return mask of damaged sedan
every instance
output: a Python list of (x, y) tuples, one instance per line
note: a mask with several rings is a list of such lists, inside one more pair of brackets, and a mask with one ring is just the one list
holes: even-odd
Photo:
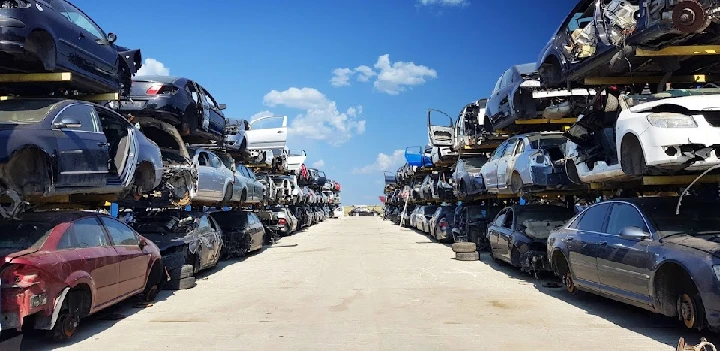
[(262, 249), (265, 239), (265, 231), (263, 225), (258, 217), (254, 212), (244, 211), (218, 211), (210, 213), (210, 217), (215, 220), (220, 227), (222, 232), (223, 247), (221, 253), (222, 258), (241, 257), (249, 253)]
[(74, 100), (50, 99), (11, 99), (0, 103), (0, 140), (5, 147), (4, 153), (0, 155), (0, 193), (7, 195), (14, 201), (9, 213), (2, 211), (4, 216), (12, 215), (19, 207), (19, 201), (32, 195), (39, 196), (89, 194), (112, 194), (139, 199), (142, 194), (156, 188), (161, 182), (163, 175), (163, 164), (160, 149), (122, 116), (102, 106)]

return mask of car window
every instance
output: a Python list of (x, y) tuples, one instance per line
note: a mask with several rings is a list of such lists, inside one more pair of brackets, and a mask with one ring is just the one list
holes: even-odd
[(221, 160), (214, 154), (209, 154), (211, 153), (208, 154), (210, 161), (210, 165), (214, 168), (222, 168), (223, 164)]
[(113, 241), (114, 245), (119, 246), (139, 245), (140, 240), (136, 233), (130, 228), (124, 224), (112, 218), (106, 217), (101, 217), (101, 220), (103, 223)]
[(249, 178), (254, 179), (256, 180), (257, 178), (253, 172), (248, 168), (246, 168), (247, 173)]
[(647, 232), (648, 229), (642, 216), (636, 208), (628, 204), (622, 203), (614, 203), (608, 221), (608, 225), (606, 231), (606, 233), (613, 235), (619, 235), (625, 227), (634, 227), (639, 228)]
[(505, 71), (505, 72), (502, 77), (501, 88), (504, 87), (505, 87), (512, 83), (513, 74), (514, 72), (512, 68)]
[(210, 159), (207, 153), (203, 152), (201, 152), (198, 157), (198, 165), (201, 166), (206, 166), (210, 167), (211, 166)]
[(507, 211), (505, 215), (504, 220), (501, 226), (502, 226), (503, 228), (512, 229), (514, 217), (514, 211), (512, 210), (507, 210)]
[(496, 149), (491, 158), (491, 160), (495, 160), (499, 158), (503, 155), (505, 149), (508, 145), (508, 141), (505, 141)]
[(107, 40), (104, 33), (92, 20), (71, 4), (62, 0), (61, 3), (60, 14), (76, 26), (86, 31), (92, 35), (97, 39)]
[(65, 232), (57, 245), (57, 250), (77, 248), (102, 247), (108, 246), (109, 244), (107, 237), (101, 229), (100, 224), (95, 217), (87, 217), (74, 222)]
[(214, 219), (208, 216), (208, 220), (210, 228), (215, 231), (218, 231), (218, 227), (219, 228)]
[(520, 141), (515, 149), (515, 155), (518, 155), (523, 153), (525, 148), (525, 144), (524, 140), (520, 140)]
[(494, 219), (493, 225), (501, 227), (504, 224), (507, 211), (508, 210), (504, 210), (500, 212), (495, 220)]
[(508, 144), (507, 144), (501, 157), (511, 156), (514, 152), (519, 139), (515, 138), (508, 141)]
[(74, 104), (65, 108), (54, 120), (54, 122), (60, 122), (63, 120), (73, 120), (78, 122), (81, 124), (80, 128), (67, 129), (69, 130), (91, 132), (99, 132), (99, 124), (95, 110), (92, 106), (84, 104)]
[(248, 170), (245, 166), (242, 165), (238, 165), (238, 170), (242, 176), (249, 177)]
[(216, 101), (208, 91), (203, 88), (202, 91), (208, 104), (212, 107), (218, 108), (218, 105)]
[(199, 221), (198, 225), (199, 229), (208, 229), (212, 228), (210, 226), (209, 220), (207, 216), (202, 216)]
[(582, 216), (577, 224), (577, 229), (583, 231), (602, 232), (602, 230), (608, 209), (610, 208), (610, 204), (604, 203), (589, 208)]
[(258, 224), (260, 223), (260, 219), (257, 216), (257, 215), (253, 213), (249, 213), (248, 216), (250, 220), (250, 222), (254, 224)]

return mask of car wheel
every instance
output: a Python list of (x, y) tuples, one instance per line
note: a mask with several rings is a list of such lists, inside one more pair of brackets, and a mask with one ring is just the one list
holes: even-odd
[(50, 331), (50, 334), (53, 341), (58, 342), (62, 342), (67, 340), (71, 338), (75, 333), (79, 324), (80, 319), (78, 313), (68, 310), (63, 310), (59, 315), (53, 327)]
[(148, 276), (145, 288), (141, 296), (142, 296), (143, 301), (148, 302), (154, 301), (159, 291), (161, 285), (163, 281), (163, 275), (164, 271), (162, 261), (156, 261), (151, 268), (149, 276)]
[(677, 310), (679, 318), (688, 329), (702, 329), (705, 324), (705, 311), (699, 293), (686, 291), (678, 296), (677, 305)]
[(475, 261), (479, 260), (479, 253), (477, 252), (463, 253), (457, 252), (456, 255), (456, 260), (461, 261)]
[(642, 147), (638, 139), (632, 134), (628, 134), (623, 137), (621, 145), (621, 169), (626, 174), (636, 176), (640, 176), (645, 173), (647, 166)]
[(514, 171), (511, 177), (511, 185), (510, 183), (511, 191), (515, 194), (519, 194), (522, 190), (523, 186), (523, 182), (521, 177), (519, 173), (515, 172)]
[(196, 286), (196, 279), (193, 277), (189, 277), (178, 280), (170, 280), (165, 286), (166, 289), (171, 290), (179, 290), (190, 289)]
[(223, 199), (223, 204), (227, 204), (231, 201), (232, 197), (232, 193), (233, 193), (231, 184), (227, 184), (225, 188)]

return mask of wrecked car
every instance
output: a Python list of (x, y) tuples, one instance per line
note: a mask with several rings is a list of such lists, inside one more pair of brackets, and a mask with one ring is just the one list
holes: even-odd
[(163, 174), (163, 163), (160, 149), (134, 126), (116, 112), (98, 105), (74, 100), (52, 99), (11, 99), (6, 101), (0, 101), (0, 140), (4, 146), (4, 153), (0, 155), (0, 192), (11, 197), (13, 201), (11, 212), (17, 211), (20, 199), (27, 199), (30, 195), (41, 196), (85, 194), (117, 194), (122, 198), (130, 196), (137, 199), (144, 193), (154, 190), (161, 182)]
[(416, 147), (407, 147), (405, 151), (405, 158), (409, 166), (418, 167), (430, 167), (433, 165), (430, 157), (430, 153), (432, 148), (431, 146), (422, 147), (418, 146)]
[(230, 202), (242, 205), (249, 204), (257, 204), (263, 202), (265, 190), (263, 184), (258, 180), (253, 172), (242, 164), (237, 163), (229, 154), (218, 152), (216, 155), (220, 158), (226, 168), (232, 171), (234, 177), (232, 195)]
[(297, 182), (297, 177), (293, 175), (288, 176), (273, 176), (272, 178), (275, 183), (277, 191), (277, 201), (283, 204), (295, 204), (299, 202), (302, 194), (299, 186)]
[(179, 131), (185, 141), (191, 143), (201, 144), (213, 141), (220, 143), (224, 142), (224, 133), (227, 122), (222, 111), (226, 108), (226, 104), (218, 104), (205, 88), (190, 79), (180, 77), (160, 76), (136, 76), (133, 80), (129, 96), (120, 100), (119, 109), (122, 113), (142, 117), (153, 117), (174, 125)]
[(438, 207), (431, 217), (428, 223), (428, 233), (439, 242), (455, 242), (452, 233), (456, 205), (444, 205), (439, 207)]
[(472, 157), (474, 158), (459, 159), (455, 166), (452, 176), (454, 188), (454, 192), (457, 198), (462, 199), (471, 196), (483, 194), (486, 190), (485, 185), (481, 171), (482, 166), (487, 162), (488, 158), (485, 156)]
[(138, 294), (143, 294), (145, 300), (150, 301), (157, 295), (159, 285), (164, 281), (163, 263), (157, 246), (124, 224), (109, 216), (85, 211), (55, 211), (49, 212), (25, 213), (22, 220), (0, 220), (0, 245), (4, 257), (0, 271), (2, 303), (2, 330), (30, 328), (47, 331), (54, 340), (63, 341), (73, 337), (81, 319)]
[(570, 139), (566, 149), (568, 174), (575, 183), (585, 182), (616, 181), (644, 175), (653, 175), (699, 173), (719, 164), (720, 136), (716, 131), (720, 124), (720, 113), (717, 102), (720, 89), (714, 88), (673, 90), (651, 95), (620, 95), (618, 111), (605, 112), (599, 111), (582, 116), (565, 134)]
[(185, 145), (178, 132), (172, 125), (152, 118), (144, 117), (133, 118), (140, 126), (142, 133), (159, 146), (161, 153), (164, 166), (161, 185), (157, 188), (162, 198), (168, 198), (173, 205), (184, 206), (190, 203), (191, 199), (195, 197), (198, 187), (198, 170), (196, 164), (192, 160)]
[(287, 171), (294, 174), (298, 174), (301, 170), (301, 169), (305, 162), (307, 157), (305, 150), (289, 150), (287, 158)]
[(454, 218), (455, 222), (452, 231), (456, 242), (460, 241), (475, 242), (478, 251), (484, 251), (489, 249), (489, 244), (487, 236), (487, 231), (488, 227), (502, 207), (483, 205), (468, 206), (460, 205), (456, 208)]
[(238, 154), (242, 155), (246, 152), (247, 148), (247, 142), (245, 138), (245, 131), (249, 129), (249, 123), (245, 120), (234, 120), (226, 125), (224, 132), (225, 136), (224, 145), (228, 150)]
[(532, 274), (547, 271), (551, 271), (547, 257), (547, 240), (551, 231), (563, 225), (574, 216), (574, 210), (563, 207), (550, 205), (514, 205), (500, 211), (488, 228), (487, 237), (490, 247), (490, 254), (493, 259), (504, 261), (524, 271)]
[(223, 162), (215, 153), (203, 148), (190, 147), (188, 150), (198, 171), (199, 177), (197, 194), (193, 199), (193, 203), (207, 204), (212, 205), (219, 203), (223, 204), (227, 204), (231, 202), (233, 198), (235, 175), (231, 169), (227, 168)]
[(689, 329), (709, 329), (714, 332), (720, 331), (720, 297), (717, 293), (720, 265), (720, 218), (717, 213), (717, 202), (684, 197), (678, 211), (678, 197), (660, 198), (647, 198), (615, 199), (594, 205), (586, 209), (565, 225), (552, 233), (548, 239), (546, 251), (550, 258), (551, 268), (561, 277), (568, 292), (572, 293), (583, 290), (667, 316), (676, 317)]
[(168, 272), (170, 279), (163, 287), (174, 290), (194, 287), (195, 283), (194, 274), (202, 270), (216, 266), (219, 260), (223, 243), (221, 230), (215, 220), (205, 213), (171, 209), (157, 211), (149, 211), (136, 215), (133, 228), (156, 244), (162, 253), (164, 265)]
[(255, 213), (247, 211), (218, 211), (210, 213), (210, 215), (220, 227), (222, 232), (223, 247), (221, 252), (222, 258), (241, 257), (249, 253), (262, 249), (265, 238), (265, 232), (262, 223)]
[(453, 150), (459, 150), (465, 147), (470, 147), (478, 145), (482, 143), (486, 133), (484, 122), (487, 99), (481, 99), (468, 104), (463, 108), (454, 124), (453, 137)]
[(541, 86), (534, 62), (510, 67), (498, 80), (487, 102), (485, 110), (484, 126), (489, 133), (499, 129), (517, 130), (521, 127), (515, 125), (516, 121), (539, 118), (552, 119), (558, 119), (570, 116), (576, 116), (586, 108), (588, 103), (595, 94), (594, 90), (578, 89), (559, 91), (546, 91), (538, 90)]
[(291, 234), (298, 229), (298, 220), (288, 208), (280, 206), (272, 206), (267, 210), (258, 212), (258, 216), (262, 221), (266, 229), (278, 234), (280, 236), (286, 236)]
[(712, 68), (713, 56), (669, 56), (659, 60), (655, 57), (637, 54), (636, 49), (658, 50), (668, 46), (717, 44), (718, 11), (720, 4), (714, 0), (652, 1), (628, 0), (582, 0), (573, 9), (539, 55), (538, 68), (543, 84), (549, 87), (561, 87), (575, 83), (583, 84), (586, 77), (624, 76), (631, 72), (637, 76), (663, 76), (667, 73), (678, 74), (694, 74), (698, 69), (707, 74), (717, 73), (717, 69)]
[[(263, 150), (286, 149), (288, 133), (287, 120), (287, 116), (264, 116), (249, 122), (249, 126), (245, 133), (245, 138), (247, 142), (247, 150)], [(282, 119), (282, 124), (278, 127), (262, 128), (268, 121)]]
[[(78, 8), (65, 0), (45, 0), (41, 2), (26, 0), (2, 0), (0, 4), (0, 18), (4, 19), (0, 24), (0, 73), (27, 73), (68, 72), (74, 74), (70, 83), (62, 87), (88, 94), (116, 92), (121, 91), (126, 95), (129, 91), (132, 77), (142, 65), (141, 50), (131, 50), (116, 45), (117, 35), (112, 33), (106, 34), (97, 24)], [(50, 84), (32, 84), (21, 90), (13, 90), (21, 86), (3, 85), (0, 89), (0, 94), (36, 92), (40, 90), (51, 90), (59, 88)]]
[(569, 187), (573, 184), (569, 181), (565, 168), (565, 163), (563, 147), (567, 140), (560, 131), (523, 134), (510, 138), (501, 144), (494, 152), (490, 158), (480, 169), (487, 191), (491, 193), (507, 193), (518, 194), (522, 192)]

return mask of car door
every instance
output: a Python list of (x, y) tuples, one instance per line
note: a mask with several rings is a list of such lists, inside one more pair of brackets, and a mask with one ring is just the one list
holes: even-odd
[(224, 165), (218, 156), (208, 151), (208, 156), (209, 156), (211, 165), (214, 169), (213, 176), (213, 189), (216, 189), (216, 192), (220, 199), (224, 197), (225, 187), (228, 181), (234, 182), (234, 176), (233, 172)]
[(499, 145), (493, 153), (491, 157), (481, 168), (481, 173), (483, 176), (487, 190), (496, 190), (498, 187), (497, 171), (498, 165), (498, 161), (505, 151), (508, 145), (508, 140)]
[(448, 115), (441, 112), (443, 114), (449, 119), (449, 125), (433, 125), (431, 119), (431, 113), (433, 110), (429, 109), (427, 118), (429, 142), (432, 146), (437, 147), (452, 147), (454, 144), (454, 139), (453, 122), (452, 118)]
[(264, 227), (259, 219), (255, 213), (248, 212), (248, 222), (250, 230), (252, 243), (252, 247), (251, 251), (261, 250), (264, 242)]
[[(287, 116), (264, 116), (250, 122), (250, 130), (246, 131), (247, 149), (256, 150), (278, 149), (282, 149), (286, 148), (287, 140), (287, 134), (288, 130), (287, 125)], [(271, 120), (281, 120), (282, 124), (278, 127), (266, 128), (260, 128), (261, 125), (269, 122)]]
[(93, 107), (86, 104), (79, 103), (69, 105), (62, 109), (53, 120), (53, 128), (58, 148), (58, 160), (59, 176), (56, 186), (61, 187), (103, 187), (106, 183), (109, 161), (109, 145), (100, 125), (97, 113)]
[(489, 242), (491, 251), (493, 255), (497, 255), (500, 249), (499, 244), (500, 229), (504, 224), (506, 220), (508, 209), (502, 209), (498, 214), (491, 224), (488, 227), (487, 234), (487, 238)]
[(209, 130), (215, 134), (223, 135), (226, 124), (226, 120), (222, 112), (222, 108), (207, 90), (201, 87), (200, 88), (201, 95), (204, 101), (208, 108), (209, 122)]
[(211, 264), (217, 263), (220, 257), (223, 244), (222, 237), (222, 229), (214, 219), (212, 216), (208, 216), (208, 218), (211, 230), (210, 235), (209, 255)]
[(257, 179), (256, 175), (249, 169), (243, 166), (249, 180), (248, 185), (248, 195), (249, 199), (252, 195), (252, 200), (257, 201), (261, 201), (263, 197), (263, 190), (261, 184)]
[(515, 223), (515, 211), (509, 208), (506, 212), (504, 220), (496, 229), (498, 233), (496, 257), (500, 258), (507, 262), (512, 262), (511, 253), (511, 246)]
[(199, 175), (198, 186), (198, 195), (204, 198), (218, 198), (218, 190), (214, 186), (216, 179), (215, 169), (211, 163), (209, 153), (205, 151), (198, 151), (196, 155)]
[(614, 202), (607, 222), (607, 227), (601, 239), (597, 256), (599, 278), (601, 284), (608, 288), (622, 290), (624, 295), (629, 295), (629, 297), (646, 301), (650, 294), (650, 280), (651, 272), (654, 261), (654, 254), (647, 249), (653, 240), (633, 240), (620, 237), (621, 232), (628, 227), (634, 227), (639, 228), (646, 232), (650, 232), (645, 219), (635, 206), (622, 202)]
[(57, 9), (64, 18), (66, 18), (75, 29), (77, 34), (74, 40), (68, 45), (74, 48), (77, 55), (77, 60), (70, 59), (70, 62), (74, 62), (78, 68), (88, 74), (101, 77), (107, 80), (117, 80), (118, 67), (117, 63), (119, 59), (117, 49), (108, 40), (107, 36), (100, 27), (80, 10), (65, 0), (61, 0), (55, 3), (59, 4), (61, 8)]
[(219, 242), (216, 233), (218, 232), (211, 226), (211, 218), (207, 215), (202, 215), (198, 221), (198, 240), (199, 238), (198, 255), (200, 258), (200, 267), (205, 268), (209, 266), (214, 262), (215, 252), (219, 250)]
[(113, 218), (106, 216), (100, 216), (103, 226), (112, 240), (112, 244), (119, 257), (119, 265), (120, 271), (119, 278), (118, 291), (121, 296), (134, 293), (144, 288), (146, 282), (151, 256), (150, 251), (140, 248), (140, 237), (133, 229)]
[(521, 142), (521, 138), (512, 138), (507, 141), (507, 145), (503, 151), (503, 154), (499, 157), (497, 161), (496, 172), (497, 189), (506, 189), (509, 187), (510, 179), (509, 179), (512, 174), (512, 169), (510, 169), (512, 162), (516, 149)]
[(575, 235), (567, 236), (568, 258), (570, 268), (575, 277), (576, 281), (581, 284), (599, 284), (599, 279), (598, 264), (597, 257), (599, 248), (609, 211), (611, 207), (611, 203), (602, 203), (589, 208), (578, 217), (568, 228), (575, 231)]
[(94, 215), (74, 221), (63, 234), (56, 247), (57, 252), (64, 257), (74, 271), (87, 271), (95, 284), (95, 293), (93, 301), (93, 307), (102, 306), (122, 295), (119, 291), (120, 273), (120, 257), (111, 245), (111, 241), (102, 229), (102, 225)]

